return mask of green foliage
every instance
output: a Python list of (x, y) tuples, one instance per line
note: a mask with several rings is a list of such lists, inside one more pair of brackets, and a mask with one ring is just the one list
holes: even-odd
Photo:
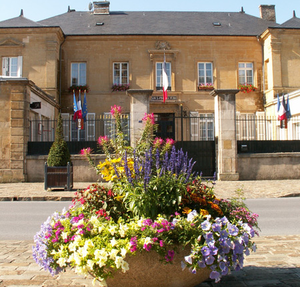
[(70, 163), (70, 153), (66, 142), (64, 139), (63, 134), (63, 130), (62, 119), (61, 114), (59, 114), (58, 119), (55, 136), (55, 140), (52, 145), (49, 152), (47, 162), (48, 166), (66, 166), (69, 161)]

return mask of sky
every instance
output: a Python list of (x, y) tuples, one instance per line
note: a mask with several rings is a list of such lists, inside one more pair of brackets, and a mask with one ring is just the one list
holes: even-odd
[[(297, 11), (295, 16), (300, 17), (300, 0), (275, 0), (271, 1), (265, 0), (251, 0), (253, 1), (245, 0), (216, 0), (212, 1), (204, 0), (129, 0), (110, 0), (110, 10), (113, 11), (202, 11), (225, 12), (239, 12), (243, 6), (245, 13), (249, 14), (253, 16), (260, 17), (258, 6), (262, 4), (271, 5), (275, 5), (276, 17), (276, 22), (281, 24), (293, 17), (293, 10)], [(5, 20), (19, 16), (22, 8), (23, 10), (24, 16), (30, 20), (37, 21), (52, 17), (67, 12), (69, 6), (77, 11), (88, 11), (88, 6), (91, 0), (53, 0), (49, 1), (41, 0), (0, 0), (0, 21)]]

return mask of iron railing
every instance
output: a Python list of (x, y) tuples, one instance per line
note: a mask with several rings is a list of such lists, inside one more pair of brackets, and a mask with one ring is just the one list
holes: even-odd
[[(91, 118), (81, 123), (83, 124), (78, 125), (78, 121), (74, 121), (71, 119), (63, 119), (63, 130), (64, 138), (67, 142), (92, 141), (96, 141), (101, 136), (106, 136), (110, 139), (116, 137), (115, 120), (111, 115), (102, 115), (97, 119)], [(29, 142), (53, 142), (55, 138), (55, 132), (57, 121), (53, 120), (45, 119), (47, 120), (30, 120), (30, 129)], [(121, 115), (121, 121), (122, 127), (126, 140), (130, 141), (130, 135), (129, 131), (130, 127), (130, 120), (129, 115)]]
[(263, 113), (262, 115), (248, 114), (237, 115), (236, 121), (237, 135), (237, 140), (263, 140), (267, 141), (290, 140), (300, 140), (300, 116), (296, 116), (286, 121), (280, 121), (275, 117), (266, 117)]

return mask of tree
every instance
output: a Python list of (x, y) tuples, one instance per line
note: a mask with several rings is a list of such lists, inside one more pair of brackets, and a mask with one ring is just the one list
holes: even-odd
[(63, 131), (62, 118), (60, 113), (59, 112), (58, 119), (55, 135), (55, 140), (52, 145), (49, 152), (47, 162), (48, 166), (66, 166), (69, 161), (70, 163), (70, 154), (66, 141), (64, 140)]

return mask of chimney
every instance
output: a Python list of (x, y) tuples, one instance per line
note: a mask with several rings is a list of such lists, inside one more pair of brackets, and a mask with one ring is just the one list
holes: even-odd
[(260, 12), (260, 17), (264, 20), (276, 22), (275, 7), (275, 5), (261, 5), (259, 6)]
[(94, 10), (94, 14), (109, 14), (109, 10), (110, 2), (108, 1), (94, 1), (93, 4)]

